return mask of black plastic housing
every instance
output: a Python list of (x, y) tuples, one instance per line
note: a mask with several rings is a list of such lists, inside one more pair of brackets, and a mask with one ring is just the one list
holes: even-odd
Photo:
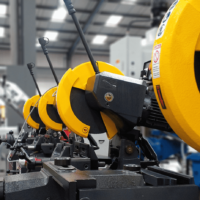
[[(124, 130), (131, 129), (137, 124), (138, 120), (142, 115), (144, 101), (146, 90), (146, 85), (145, 81), (131, 78), (111, 73), (106, 72), (102, 72), (88, 79), (86, 90), (86, 100), (89, 106), (95, 109), (103, 112), (107, 114), (115, 123), (117, 127), (120, 131)], [(107, 101), (105, 97), (106, 94), (110, 94), (112, 97), (112, 101)]]

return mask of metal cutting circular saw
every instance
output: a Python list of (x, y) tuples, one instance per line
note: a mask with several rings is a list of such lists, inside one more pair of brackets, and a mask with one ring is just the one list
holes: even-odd
[(200, 1), (196, 0), (176, 0), (169, 9), (161, 23), (157, 33), (152, 56), (153, 81), (154, 89), (161, 110), (165, 118), (176, 134), (188, 144), (200, 152), (200, 132), (199, 128), (200, 110), (199, 104), (200, 100), (200, 25), (199, 21), (200, 17)]
[[(148, 88), (145, 82), (126, 77), (122, 78), (122, 72), (109, 64), (94, 60), (75, 16), (75, 10), (69, 0), (65, 2), (70, 15), (73, 15), (73, 19), (84, 45), (91, 62), (82, 64), (73, 69), (69, 69), (62, 78), (58, 86), (56, 96), (56, 104), (58, 112), (62, 122), (74, 132), (83, 137), (88, 137), (88, 133), (100, 133), (107, 132), (109, 140), (111, 139), (120, 131), (122, 134), (130, 132), (133, 127), (140, 125), (168, 131), (172, 130), (180, 136), (184, 141), (195, 149), (200, 150), (200, 136), (198, 122), (200, 111), (198, 104), (200, 97), (200, 80), (199, 76), (200, 50), (200, 40), (199, 36), (200, 30), (200, 26), (198, 22), (200, 15), (200, 2), (195, 0), (176, 0), (172, 5), (164, 17), (158, 30), (153, 50), (151, 63), (153, 82), (153, 96), (148, 92)], [(41, 111), (46, 117), (48, 112), (46, 108), (47, 102), (52, 101), (50, 106), (55, 106), (55, 102), (51, 95), (56, 91), (56, 87), (46, 93), (41, 103)], [(42, 119), (47, 123), (51, 123), (49, 116)], [(57, 131), (62, 128), (61, 122)], [(47, 50), (43, 47), (45, 53)]]
[[(111, 139), (117, 132), (116, 126), (108, 116), (103, 113), (90, 108), (86, 101), (85, 96), (86, 85), (89, 78), (95, 75), (93, 68), (90, 62), (88, 62), (80, 65), (73, 69), (69, 69), (64, 75), (61, 80), (58, 86), (56, 97), (56, 101), (58, 112), (62, 120), (67, 127), (74, 132), (82, 137), (87, 137), (89, 133), (102, 133), (107, 132), (108, 138)], [(111, 73), (118, 74), (123, 76), (123, 74), (120, 70), (113, 66), (109, 64), (102, 62), (98, 61), (97, 63), (100, 72), (106, 71)], [(108, 84), (109, 88), (109, 82), (104, 84)]]
[(47, 92), (42, 95), (40, 100), (39, 103), (38, 107), (38, 111), (40, 118), (46, 126), (53, 130), (58, 131), (62, 131), (65, 126), (59, 116), (57, 110), (55, 106), (56, 105), (55, 96), (56, 98), (57, 87), (50, 88)]
[[(32, 97), (33, 98), (28, 99), (24, 105), (23, 112), (24, 119), (27, 120), (27, 124), (31, 127), (35, 129), (38, 129), (42, 127), (45, 127), (45, 125), (40, 118), (38, 114), (38, 102), (40, 98), (39, 94)], [(35, 109), (34, 107), (35, 105)], [(33, 112), (32, 110), (33, 108)]]
[[(28, 63), (27, 66), (29, 70), (39, 94), (39, 95), (36, 96), (39, 98), (31, 98), (31, 102), (36, 106), (36, 110), (33, 110), (35, 118), (34, 121), (31, 117), (33, 114), (28, 118), (28, 124), (33, 128), (39, 129), (41, 126), (35, 121), (36, 120), (41, 122), (42, 127), (46, 127), (46, 129), (51, 129), (55, 131), (62, 131), (65, 126), (61, 120), (58, 114), (57, 110), (55, 106), (55, 99), (56, 95), (57, 87), (54, 87), (50, 89), (45, 93), (42, 96), (36, 80), (34, 76), (33, 69), (35, 65), (34, 63)], [(26, 117), (28, 117), (30, 112), (29, 106), (30, 108), (30, 106), (27, 101), (27, 105), (25, 105), (24, 112)], [(45, 40), (42, 37), (41, 40)], [(55, 77), (55, 72), (53, 70)], [(57, 77), (56, 76), (56, 81), (57, 81)]]

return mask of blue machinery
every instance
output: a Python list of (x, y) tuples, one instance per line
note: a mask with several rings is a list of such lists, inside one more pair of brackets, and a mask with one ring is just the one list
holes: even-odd
[(200, 153), (194, 153), (190, 154), (187, 158), (187, 161), (192, 161), (192, 169), (195, 182), (195, 183), (200, 189)]
[(181, 148), (182, 142), (176, 134), (172, 133), (164, 133), (160, 131), (156, 130), (154, 130), (151, 132), (151, 136), (153, 137), (149, 137), (147, 138), (150, 144), (153, 148), (157, 155), (160, 162), (161, 161), (167, 159), (172, 155), (179, 155), (181, 156), (184, 152), (184, 154), (187, 153), (187, 147), (185, 144), (184, 147), (183, 152), (181, 152)]
[[(147, 138), (149, 142), (153, 148), (157, 155), (159, 161), (162, 161), (169, 158), (170, 156), (175, 155), (182, 156), (186, 154), (187, 154), (187, 145), (182, 142), (176, 134), (172, 133), (164, 133), (161, 131), (157, 130), (153, 130), (151, 133), (151, 137), (149, 137)], [(195, 182), (195, 183), (200, 189), (200, 153), (193, 153), (189, 155), (188, 155), (186, 159), (187, 159), (187, 175), (189, 172), (189, 165), (191, 161), (192, 163), (192, 169)]]

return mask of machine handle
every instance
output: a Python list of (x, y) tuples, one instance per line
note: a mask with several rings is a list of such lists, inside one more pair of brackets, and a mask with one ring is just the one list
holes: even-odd
[(45, 54), (46, 58), (48, 62), (54, 77), (57, 84), (58, 86), (59, 82), (58, 79), (56, 75), (52, 64), (48, 54), (48, 50), (47, 50), (46, 46), (49, 42), (49, 39), (45, 37), (41, 37), (43, 38), (39, 38), (38, 40), (40, 44), (44, 54)]
[(70, 15), (71, 15), (75, 13), (76, 13), (76, 11), (71, 1), (72, 0), (64, 0), (64, 2), (67, 8)]
[(49, 39), (45, 37), (42, 37), (38, 39), (39, 42), (42, 48), (43, 52), (45, 55), (48, 54), (48, 50), (47, 50), (46, 46), (49, 42)]
[(34, 63), (28, 63), (27, 66), (29, 70), (34, 82), (38, 92), (41, 97), (41, 92), (40, 91), (37, 83), (32, 69), (36, 66), (35, 65)]
[(64, 0), (64, 2), (67, 8), (70, 15), (71, 15), (78, 32), (84, 46), (88, 56), (90, 60), (95, 73), (97, 74), (100, 73), (93, 56), (91, 52), (87, 42), (85, 38), (84, 34), (82, 30), (78, 20), (75, 14), (76, 12), (76, 11), (71, 1), (72, 0)]

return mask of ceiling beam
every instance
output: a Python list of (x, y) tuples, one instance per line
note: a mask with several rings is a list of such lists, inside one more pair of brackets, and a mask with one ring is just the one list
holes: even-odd
[(6, 28), (10, 28), (10, 25), (6, 24), (0, 24), (0, 27)]
[[(61, 30), (50, 28), (37, 28), (37, 31), (43, 31), (41, 32), (52, 31), (56, 31), (60, 33), (71, 34), (77, 34), (77, 31), (67, 30)], [(89, 32), (85, 34), (87, 35), (94, 36), (98, 34), (105, 35), (109, 36), (110, 37), (120, 38), (125, 36), (126, 35), (125, 31), (124, 34), (106, 33), (108, 32), (101, 33), (97, 32)], [(136, 34), (131, 34), (130, 32), (130, 36), (140, 37), (144, 37), (142, 38), (146, 37), (144, 35)], [(70, 39), (63, 39), (61, 38), (57, 40), (67, 42), (72, 42), (72, 40)], [(7, 28), (9, 28), (9, 26), (4, 27)], [(0, 26), (1, 28), (1, 24)]]
[(0, 4), (9, 5), (9, 2), (7, 1), (0, 1)]
[[(98, 13), (102, 6), (105, 1), (106, 0), (99, 0), (95, 7), (93, 11), (87, 20), (82, 29), (84, 34), (85, 34), (92, 23), (92, 22), (96, 15)], [(79, 35), (78, 36), (73, 43), (68, 52), (67, 55), (68, 63), (71, 59), (71, 57), (76, 49), (76, 48), (78, 45), (81, 39)]]
[(148, 15), (133, 14), (130, 14), (118, 12), (113, 12), (103, 11), (99, 13), (102, 15), (120, 15), (124, 17), (136, 18), (149, 19), (150, 18), (150, 14)]
[[(144, 0), (140, 0), (136, 2), (135, 1), (134, 5), (149, 6), (151, 5), (151, 1)], [(56, 9), (59, 7), (57, 6), (53, 6), (39, 5), (40, 4), (36, 5), (36, 8), (42, 8), (51, 10)], [(107, 2), (112, 3), (119, 3), (123, 1), (121, 0), (107, 0)], [(8, 4), (10, 3), (6, 0), (7, 1), (0, 1), (0, 4), (10, 5)], [(100, 1), (98, 0), (91, 0), (94, 1)]]
[[(77, 34), (77, 31), (67, 30), (61, 30), (50, 28), (37, 28), (37, 31), (45, 31), (43, 32), (48, 31), (57, 31), (61, 33), (72, 34)], [(122, 34), (109, 33), (103, 32), (105, 33), (93, 32), (89, 32), (85, 35), (89, 35), (93, 36), (99, 34), (106, 35), (110, 37), (115, 37), (117, 38), (124, 37), (126, 33)], [(130, 34), (130, 36), (134, 36), (145, 37), (138, 34)]]
[[(132, 25), (130, 28), (141, 29), (146, 29), (144, 30), (151, 28), (150, 26), (133, 25)], [(51, 18), (49, 17), (37, 17), (36, 20), (41, 21), (51, 21)], [(102, 22), (95, 22), (93, 23), (92, 24), (92, 25), (97, 26), (103, 26), (106, 24)], [(119, 24), (115, 27), (117, 28), (118, 27), (122, 28), (126, 28), (130, 25), (128, 24)], [(75, 23), (71, 20), (65, 20), (65, 22), (72, 24), (73, 24)], [(80, 24), (83, 25), (87, 22), (84, 21), (79, 21)]]
[[(68, 48), (69, 50), (69, 48), (54, 46), (47, 46), (48, 51), (49, 50), (52, 49), (57, 50), (55, 49), (66, 51)], [(106, 52), (106, 53), (110, 51), (107, 49), (103, 49), (91, 48), (91, 51), (100, 52)], [(0, 43), (0, 48), (3, 47), (1, 48), (5, 48), (9, 49), (10, 47), (10, 43)], [(85, 51), (85, 49), (83, 48), (77, 48), (77, 50), (81, 51)], [(38, 47), (37, 50), (40, 51), (41, 50), (42, 52), (42, 49)]]
[(0, 50), (10, 50), (10, 47), (6, 47), (0, 46)]
[(41, 5), (36, 5), (36, 8), (39, 9), (51, 10), (55, 10), (59, 7), (58, 6), (54, 6), (42, 5)]
[[(114, 12), (102, 11), (97, 14), (109, 16), (114, 14), (115, 15), (120, 15), (124, 17), (137, 18), (145, 19), (150, 18), (150, 14), (148, 15), (132, 14), (123, 13), (119, 12)], [(54, 10), (58, 8), (59, 7), (45, 6), (41, 5), (37, 5), (36, 7), (37, 9), (41, 9), (45, 10), (43, 9)], [(77, 13), (88, 14), (90, 14), (90, 16), (93, 12), (93, 10), (91, 11), (83, 9), (76, 9)]]
[[(151, 4), (151, 0), (147, 1), (149, 0), (139, 0), (135, 2), (134, 3), (133, 5), (150, 6)], [(36, 8), (40, 8), (43, 7), (45, 9), (50, 9), (48, 10), (56, 9), (59, 7), (57, 6), (49, 6), (39, 5), (40, 4), (36, 5)], [(122, 2), (122, 0), (106, 0), (106, 2), (112, 3), (116, 4), (117, 2), (117, 4)], [(91, 0), (96, 2), (100, 0)], [(130, 4), (127, 4), (127, 6), (130, 6)]]
[[(58, 31), (60, 33), (73, 34), (77, 34), (77, 31), (69, 30), (62, 30), (51, 28), (37, 28), (37, 31), (43, 31), (41, 32), (52, 31)], [(86, 34), (86, 35), (90, 35), (93, 36), (99, 34), (106, 35), (110, 37), (115, 37), (117, 38), (124, 37), (126, 33), (122, 34), (108, 33), (104, 32), (106, 33), (93, 32), (89, 32), (87, 33)], [(135, 28), (148, 29), (151, 27), (142, 28), (139, 26), (131, 26), (131, 28)], [(142, 35), (136, 34), (130, 34), (131, 35), (129, 36), (144, 37), (144, 35), (140, 36)], [(71, 40), (69, 39), (58, 39), (61, 41), (71, 42)], [(0, 24), (0, 27), (10, 28), (10, 26), (8, 25), (4, 25)], [(125, 25), (120, 26), (126, 28), (127, 26)]]

